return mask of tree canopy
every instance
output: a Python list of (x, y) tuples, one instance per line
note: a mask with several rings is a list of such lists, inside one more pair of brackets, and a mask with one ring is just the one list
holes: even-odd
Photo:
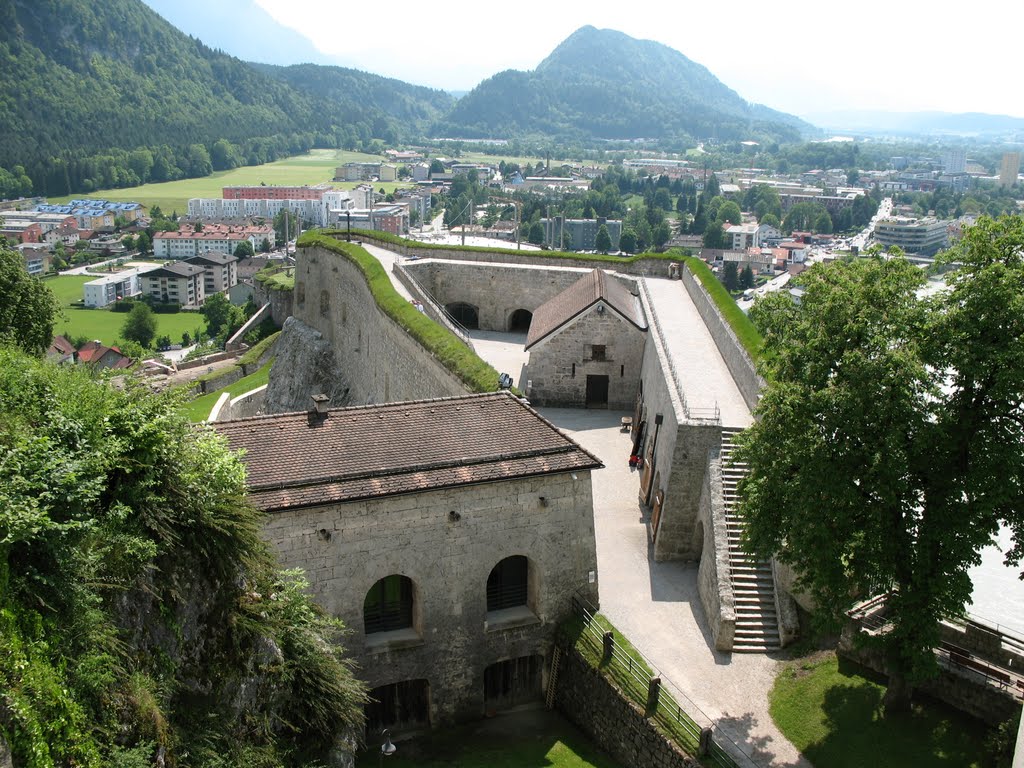
[(261, 536), (261, 516), (245, 499), (244, 466), (212, 431), (194, 429), (172, 395), (156, 395), (141, 386), (110, 387), (80, 366), (59, 366), (0, 348), (0, 462), (0, 649), (0, 733), (11, 748), (15, 766), (261, 765), (272, 768), (322, 763), (340, 731), (361, 729), (363, 693), (335, 641), (341, 626), (313, 606), (299, 574), (278, 571)]
[(158, 326), (156, 318), (151, 308), (145, 302), (136, 302), (129, 313), (122, 327), (121, 334), (124, 339), (136, 342), (144, 348), (150, 348), (156, 336)]
[(52, 342), (54, 325), (60, 310), (59, 303), (46, 284), (28, 274), (21, 255), (16, 251), (0, 246), (0, 338), (0, 343), (11, 344), (33, 354), (42, 354)]
[(1024, 415), (1024, 219), (980, 219), (946, 258), (960, 266), (946, 277), (949, 290), (920, 296), (925, 274), (902, 258), (873, 257), (812, 267), (796, 281), (805, 291), (798, 305), (787, 294), (766, 295), (750, 312), (764, 339), (761, 371), (767, 380), (754, 425), (743, 436), (737, 458), (750, 464), (750, 475), (741, 485), (741, 509), (748, 522), (748, 547), (795, 567), (799, 588), (813, 596), (822, 619), (839, 619), (855, 600), (886, 593), (889, 630), (870, 640), (885, 647), (890, 671), (890, 705), (908, 701), (908, 684), (934, 673), (939, 617), (962, 613), (973, 588), (968, 573), (1002, 523), (1012, 529), (1015, 547), (1005, 555), (1007, 564), (1020, 564), (1024, 539)]

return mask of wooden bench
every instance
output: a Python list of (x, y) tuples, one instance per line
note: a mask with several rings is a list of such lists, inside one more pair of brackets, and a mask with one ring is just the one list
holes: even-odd
[[(942, 648), (948, 652), (950, 661), (954, 665), (977, 672), (999, 683), (1000, 687), (1007, 687), (1013, 680), (1008, 673), (1000, 669), (975, 658), (966, 650), (950, 643), (942, 643)], [(1022, 684), (1018, 680), (1018, 685)]]

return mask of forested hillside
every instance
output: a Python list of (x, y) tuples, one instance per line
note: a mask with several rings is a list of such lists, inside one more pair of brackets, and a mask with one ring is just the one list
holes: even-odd
[(34, 193), (56, 195), (208, 174), (212, 170), (263, 162), (318, 146), (341, 146), (355, 138), (401, 133), (444, 112), (448, 97), (428, 89), (381, 87), (382, 78), (347, 69), (344, 83), (332, 88), (297, 88), (290, 85), (287, 69), (278, 77), (212, 49), (175, 29), (138, 0), (0, 0), (0, 145), (0, 196)]
[(663, 44), (634, 39), (620, 32), (586, 26), (567, 38), (533, 72), (505, 71), (485, 81), (458, 102), (445, 121), (435, 127), (435, 132), (473, 137), (506, 135), (510, 132), (608, 139), (688, 137), (694, 139), (716, 138), (722, 140), (753, 139), (794, 140), (813, 127), (792, 116), (746, 102), (703, 67)]

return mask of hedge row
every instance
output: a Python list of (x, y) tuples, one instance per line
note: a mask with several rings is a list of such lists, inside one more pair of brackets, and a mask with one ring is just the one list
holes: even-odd
[(356, 265), (364, 276), (372, 296), (381, 310), (404, 329), (474, 392), (489, 392), (497, 390), (498, 372), (451, 332), (419, 311), (395, 290), (388, 275), (380, 263), (360, 246), (335, 239), (332, 232), (311, 231), (302, 235), (297, 245), (301, 248), (319, 246), (339, 255)]

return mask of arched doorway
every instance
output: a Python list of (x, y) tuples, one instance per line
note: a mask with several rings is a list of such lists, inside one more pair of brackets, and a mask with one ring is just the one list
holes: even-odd
[(462, 302), (455, 302), (447, 305), (445, 308), (450, 317), (457, 323), (463, 327), (470, 330), (475, 330), (479, 329), (479, 315), (478, 308), (474, 305)]
[(520, 308), (511, 313), (508, 324), (508, 331), (515, 333), (524, 333), (528, 332), (532, 321), (532, 313), (525, 309)]

